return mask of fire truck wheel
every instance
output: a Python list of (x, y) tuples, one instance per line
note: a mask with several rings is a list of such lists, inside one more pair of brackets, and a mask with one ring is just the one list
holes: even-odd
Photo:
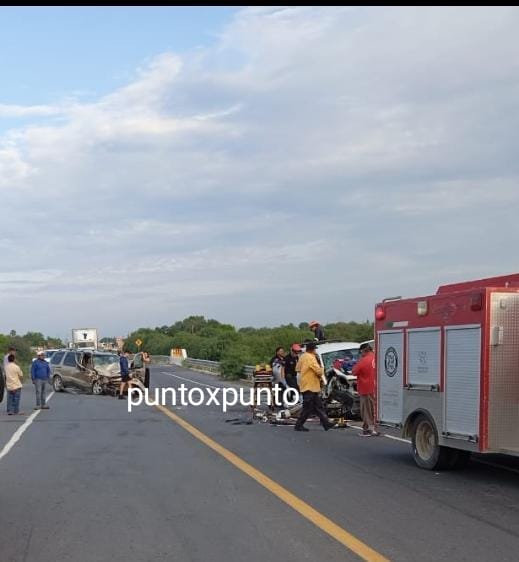
[(427, 416), (422, 414), (417, 417), (413, 426), (412, 443), (412, 450), (415, 461), (419, 467), (430, 470), (440, 470), (448, 468), (452, 457), (451, 450), (438, 444), (438, 436), (436, 428), (433, 422)]

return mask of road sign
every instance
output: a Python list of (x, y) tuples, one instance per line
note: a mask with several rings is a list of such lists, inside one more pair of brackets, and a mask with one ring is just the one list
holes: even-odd
[(135, 340), (135, 344), (139, 347), (142, 345), (142, 341), (140, 339), (136, 339), (138, 340)]

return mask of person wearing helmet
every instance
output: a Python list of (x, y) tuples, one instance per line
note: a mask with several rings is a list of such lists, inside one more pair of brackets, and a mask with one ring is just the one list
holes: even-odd
[(288, 387), (294, 388), (299, 391), (299, 388), (297, 382), (297, 376), (296, 367), (299, 356), (302, 350), (300, 344), (295, 343), (290, 347), (290, 352), (285, 358), (285, 380)]
[(309, 328), (314, 332), (314, 336), (317, 341), (325, 341), (325, 335), (324, 330), (320, 323), (316, 320), (312, 320), (309, 324)]

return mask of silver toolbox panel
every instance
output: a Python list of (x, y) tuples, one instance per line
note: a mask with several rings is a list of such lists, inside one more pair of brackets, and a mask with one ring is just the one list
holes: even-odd
[(488, 450), (519, 453), (519, 295), (511, 293), (492, 293), (490, 301), (491, 318), (490, 316), (489, 378)]
[(407, 335), (408, 340), (407, 351), (407, 360), (408, 364), (407, 377), (407, 382), (411, 385), (435, 386), (440, 384), (441, 354), (441, 330), (438, 328), (416, 329), (408, 330)]
[(481, 357), (481, 326), (466, 326), (446, 327), (445, 332), (445, 404), (444, 431), (455, 436), (479, 437), (480, 385)]
[(377, 359), (379, 403), (378, 417), (380, 421), (394, 424), (398, 424), (402, 423), (403, 408), (403, 331), (392, 332), (379, 332), (378, 336)]

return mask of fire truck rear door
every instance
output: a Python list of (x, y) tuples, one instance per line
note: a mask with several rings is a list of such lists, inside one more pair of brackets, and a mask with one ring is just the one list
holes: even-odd
[(378, 410), (378, 417), (380, 421), (392, 424), (398, 424), (402, 423), (403, 410), (403, 346), (404, 338), (403, 331), (380, 331), (378, 335), (377, 358), (377, 378), (379, 387), (378, 392), (379, 401)]
[(445, 430), (447, 434), (477, 438), (479, 434), (480, 375), (481, 369), (481, 327), (476, 325), (446, 327), (445, 366)]

